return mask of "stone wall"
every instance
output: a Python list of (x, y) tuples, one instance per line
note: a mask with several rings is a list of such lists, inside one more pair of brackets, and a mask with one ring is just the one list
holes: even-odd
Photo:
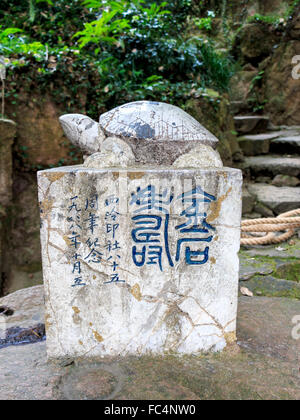
[(232, 53), (241, 66), (241, 70), (232, 77), (230, 97), (232, 101), (241, 101), (239, 113), (262, 112), (270, 117), (270, 121), (275, 125), (300, 125), (300, 80), (292, 77), (293, 68), (297, 65), (292, 62), (294, 56), (299, 55), (300, 51), (300, 4), (286, 25), (277, 26), (261, 22), (248, 23), (241, 27), (237, 33), (233, 44)]
[(293, 68), (297, 65), (292, 63), (292, 58), (300, 55), (300, 4), (295, 11), (293, 17), (287, 25), (285, 32), (282, 37), (280, 44), (275, 46), (272, 53), (268, 59), (261, 63), (259, 70), (264, 72), (263, 82), (261, 94), (267, 101), (265, 109), (274, 124), (279, 125), (300, 125), (300, 79), (292, 77)]
[(45, 95), (36, 88), (34, 92), (28, 93), (21, 90), (18, 95), (17, 103), (7, 103), (7, 112), (9, 116), (14, 116), (14, 120), (17, 124), (16, 140), (14, 149), (17, 159), (20, 163), (20, 169), (32, 171), (42, 167), (55, 166), (60, 162), (62, 164), (68, 164), (72, 163), (72, 148), (70, 142), (65, 138), (58, 120), (59, 116), (65, 112), (65, 106), (59, 105), (51, 93)]
[(8, 250), (8, 238), (12, 199), (12, 147), (16, 131), (16, 126), (14, 122), (10, 120), (0, 119), (0, 294), (3, 288), (5, 279), (9, 276), (9, 265), (7, 264)]

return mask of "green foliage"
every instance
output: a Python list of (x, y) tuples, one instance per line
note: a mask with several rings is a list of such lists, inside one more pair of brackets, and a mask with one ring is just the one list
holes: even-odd
[(284, 18), (274, 15), (262, 15), (257, 13), (247, 19), (249, 23), (254, 22), (259, 22), (267, 24), (276, 26), (284, 22)]
[(211, 85), (214, 87), (223, 91), (227, 90), (230, 79), (233, 75), (235, 71), (235, 67), (232, 61), (227, 56), (217, 53), (213, 47), (213, 44), (208, 42), (209, 43), (204, 43), (201, 47), (201, 54), (203, 65), (206, 70), (203, 75), (205, 83), (204, 84), (208, 86)]
[(252, 108), (254, 112), (259, 112), (264, 110), (265, 106), (268, 102), (267, 100), (260, 101), (262, 100), (259, 96), (256, 88), (260, 88), (261, 81), (262, 81), (264, 76), (265, 70), (261, 70), (252, 80), (250, 86), (249, 92), (250, 96), (249, 103)]
[(300, 6), (300, 0), (294, 0), (288, 9), (286, 14), (285, 17), (287, 19), (289, 19), (295, 12), (298, 6)]
[[(189, 38), (184, 35), (187, 18), (191, 10), (192, 0), (173, 0), (169, 2), (140, 0), (68, 0), (26, 0), (2, 0), (0, 11), (2, 27), (0, 27), (0, 53), (10, 59), (9, 71), (12, 72), (8, 96), (18, 95), (16, 77), (30, 90), (33, 84), (45, 91), (50, 89), (56, 100), (64, 105), (67, 111), (81, 110), (83, 92), (86, 97), (86, 109), (82, 111), (96, 118), (99, 112), (130, 100), (155, 99), (183, 105), (187, 99), (194, 95), (198, 95), (207, 88), (226, 90), (234, 68), (230, 57), (216, 53), (213, 43), (205, 41), (199, 37)], [(209, 27), (214, 16), (210, 13), (200, 24)]]
[(250, 92), (252, 92), (254, 88), (257, 84), (258, 82), (262, 80), (265, 72), (264, 70), (262, 71), (260, 71), (252, 80), (250, 86)]
[(213, 19), (210, 17), (206, 17), (208, 18), (194, 18), (194, 23), (197, 28), (201, 30), (211, 31), (212, 27), (212, 23)]

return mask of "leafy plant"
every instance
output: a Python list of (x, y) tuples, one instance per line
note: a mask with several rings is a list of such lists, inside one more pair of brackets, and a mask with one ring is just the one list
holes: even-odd
[[(49, 90), (59, 103), (63, 103), (66, 112), (86, 112), (92, 117), (97, 118), (100, 113), (121, 103), (142, 99), (154, 99), (184, 105), (188, 97), (200, 95), (208, 88), (226, 90), (234, 68), (230, 57), (216, 53), (213, 42), (208, 42), (199, 37), (191, 38), (185, 36), (185, 28), (192, 5), (192, 0), (172, 0), (168, 2), (147, 0), (66, 0), (46, 1), (32, 0), (35, 10), (34, 25), (28, 20), (29, 2), (22, 0), (1, 0), (0, 14), (2, 31), (15, 27), (15, 32), (0, 34), (0, 53), (10, 58), (9, 72), (14, 71), (14, 76), (10, 75), (9, 88), (6, 94), (15, 103), (19, 84), (30, 91), (33, 84), (43, 91)], [(212, 20), (214, 15), (208, 12), (207, 19)], [(83, 91), (86, 99), (82, 100)]]
[(262, 15), (257, 13), (247, 19), (249, 23), (254, 22), (261, 22), (267, 24), (276, 26), (284, 22), (284, 18), (274, 15)]
[(17, 28), (10, 28), (2, 29), (2, 25), (0, 25), (0, 41), (1, 43), (6, 42), (12, 38), (9, 36), (14, 35), (14, 34), (23, 32), (21, 29)]
[(262, 80), (263, 76), (265, 72), (263, 69), (262, 71), (261, 71), (253, 78), (251, 82), (249, 91), (252, 92), (257, 83), (261, 80)]
[(196, 27), (201, 30), (211, 31), (212, 30), (212, 26), (213, 18), (215, 17), (215, 13), (212, 11), (208, 11), (207, 13), (207, 17), (203, 17), (201, 18), (197, 17), (193, 19), (193, 21)]

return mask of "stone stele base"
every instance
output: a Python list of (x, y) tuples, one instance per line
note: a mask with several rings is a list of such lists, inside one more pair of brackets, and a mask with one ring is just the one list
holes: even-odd
[(41, 237), (46, 306), (47, 349), (49, 359), (64, 358), (96, 358), (110, 356), (181, 353), (188, 354), (206, 351), (221, 351), (227, 344), (235, 341), (238, 283), (242, 176), (239, 170), (226, 168), (190, 169), (92, 169), (74, 165), (38, 172), (39, 195), (41, 214)]

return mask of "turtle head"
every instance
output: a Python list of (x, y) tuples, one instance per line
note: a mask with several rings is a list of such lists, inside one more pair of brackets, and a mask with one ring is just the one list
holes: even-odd
[(59, 118), (60, 123), (67, 138), (76, 146), (80, 147), (81, 150), (90, 154), (100, 151), (101, 144), (105, 137), (98, 123), (90, 118), (84, 115), (78, 114), (66, 114)]

